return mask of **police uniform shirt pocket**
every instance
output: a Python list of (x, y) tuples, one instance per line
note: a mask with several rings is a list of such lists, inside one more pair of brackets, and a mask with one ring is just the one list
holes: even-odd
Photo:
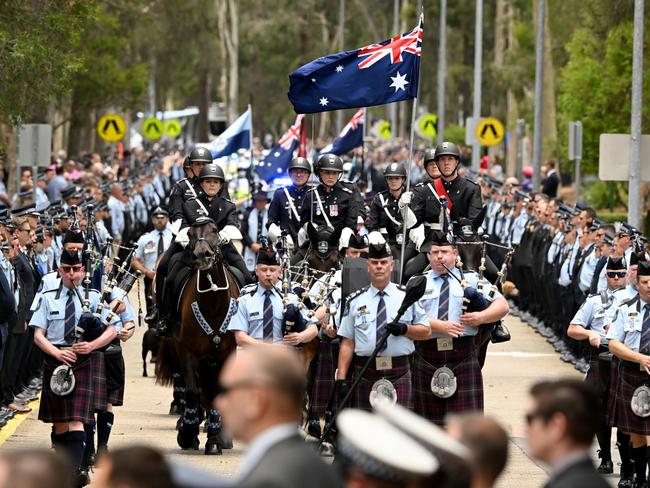
[(375, 315), (370, 313), (356, 313), (354, 320), (355, 334), (360, 333), (365, 335), (368, 334), (369, 329), (371, 324), (374, 323)]
[(263, 320), (261, 316), (255, 316), (253, 317), (249, 317), (249, 326), (248, 333), (250, 337), (257, 338), (263, 338)]

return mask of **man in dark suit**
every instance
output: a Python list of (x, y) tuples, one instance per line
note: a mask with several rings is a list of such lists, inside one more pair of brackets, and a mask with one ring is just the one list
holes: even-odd
[(545, 488), (608, 488), (610, 484), (597, 472), (589, 453), (599, 422), (600, 399), (592, 386), (580, 380), (563, 379), (555, 381), (546, 381), (535, 384), (532, 388), (533, 406), (526, 416), (529, 451), (532, 456), (549, 465), (551, 469)]
[(559, 177), (555, 168), (555, 161), (551, 160), (546, 163), (547, 171), (546, 178), (543, 179), (542, 184), (542, 192), (552, 198), (556, 198), (559, 185), (560, 182)]
[(305, 392), (305, 376), (304, 369), (295, 351), (284, 346), (265, 344), (247, 346), (230, 357), (224, 365), (220, 378), (221, 393), (216, 400), (216, 408), (221, 412), (224, 423), (230, 430), (234, 438), (248, 444), (248, 450), (242, 462), (238, 478), (238, 486), (247, 488), (266, 487), (300, 488), (304, 487), (325, 488), (343, 486), (341, 481), (332, 467), (324, 463), (316, 452), (298, 436), (301, 407)]

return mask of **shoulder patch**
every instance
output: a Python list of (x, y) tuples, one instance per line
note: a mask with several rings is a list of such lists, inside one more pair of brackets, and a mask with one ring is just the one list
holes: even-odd
[(354, 292), (347, 297), (347, 303), (351, 303), (352, 301), (353, 300), (363, 293), (367, 291), (369, 288), (369, 286), (366, 286)]
[(240, 296), (247, 294), (253, 294), (256, 290), (258, 285), (255, 283), (247, 285), (245, 287), (240, 290)]
[(638, 294), (626, 300), (621, 303), (622, 306), (630, 306), (637, 302), (639, 300), (639, 296)]

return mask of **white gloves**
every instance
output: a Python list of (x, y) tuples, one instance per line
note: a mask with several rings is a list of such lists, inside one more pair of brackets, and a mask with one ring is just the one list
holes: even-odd
[(228, 243), (232, 240), (237, 240), (242, 239), (242, 235), (239, 229), (232, 225), (227, 225), (218, 234), (220, 238), (224, 243)]
[(181, 219), (176, 219), (175, 221), (170, 224), (170, 229), (173, 235), (177, 235), (180, 229), (181, 223), (182, 225)]
[(401, 209), (410, 205), (412, 198), (413, 193), (411, 192), (404, 192), (400, 197), (398, 203), (398, 207)]
[(287, 235), (286, 238), (286, 242), (287, 248), (291, 250), (294, 249), (295, 246), (292, 237), (289, 235)]
[(406, 224), (406, 228), (409, 229), (413, 227), (417, 222), (416, 216), (414, 214), (410, 207), (405, 207), (402, 211), (404, 220)]
[(273, 223), (272, 222), (269, 226), (268, 230), (267, 235), (271, 243), (275, 244), (280, 236), (281, 234), (281, 229), (277, 224)]
[(354, 235), (353, 230), (348, 227), (346, 227), (342, 229), (339, 241), (339, 247), (338, 245), (339, 250), (342, 248), (347, 248), (349, 244), (350, 238)]
[(185, 228), (179, 230), (176, 235), (175, 240), (178, 244), (180, 244), (184, 249), (188, 244), (190, 239), (188, 234), (189, 232), (189, 227), (185, 227)]
[(303, 246), (306, 241), (307, 243), (308, 237), (306, 226), (309, 224), (305, 224), (299, 231), (298, 234), (298, 246), (301, 247)]
[(409, 237), (413, 242), (417, 250), (420, 251), (420, 248), (424, 241), (425, 237), (425, 232), (424, 225), (422, 224), (417, 227), (412, 229), (409, 233)]

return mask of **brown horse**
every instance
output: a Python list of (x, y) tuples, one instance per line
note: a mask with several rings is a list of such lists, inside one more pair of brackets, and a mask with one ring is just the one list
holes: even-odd
[(208, 411), (207, 425), (208, 437), (205, 447), (205, 454), (221, 454), (223, 448), (231, 447), (230, 442), (222, 440), (220, 414), (210, 406), (218, 391), (217, 377), (226, 358), (237, 348), (233, 334), (227, 331), (227, 324), (233, 309), (234, 302), (239, 295), (238, 284), (225, 266), (217, 227), (211, 219), (205, 218), (189, 230), (190, 241), (184, 255), (185, 262), (191, 265), (192, 273), (181, 294), (179, 306), (180, 328), (172, 337), (163, 339), (156, 363), (156, 379), (159, 384), (170, 385), (174, 380), (174, 373), (180, 372), (185, 384), (185, 406), (177, 437), (178, 445), (184, 449), (198, 449), (198, 441), (201, 407)]

